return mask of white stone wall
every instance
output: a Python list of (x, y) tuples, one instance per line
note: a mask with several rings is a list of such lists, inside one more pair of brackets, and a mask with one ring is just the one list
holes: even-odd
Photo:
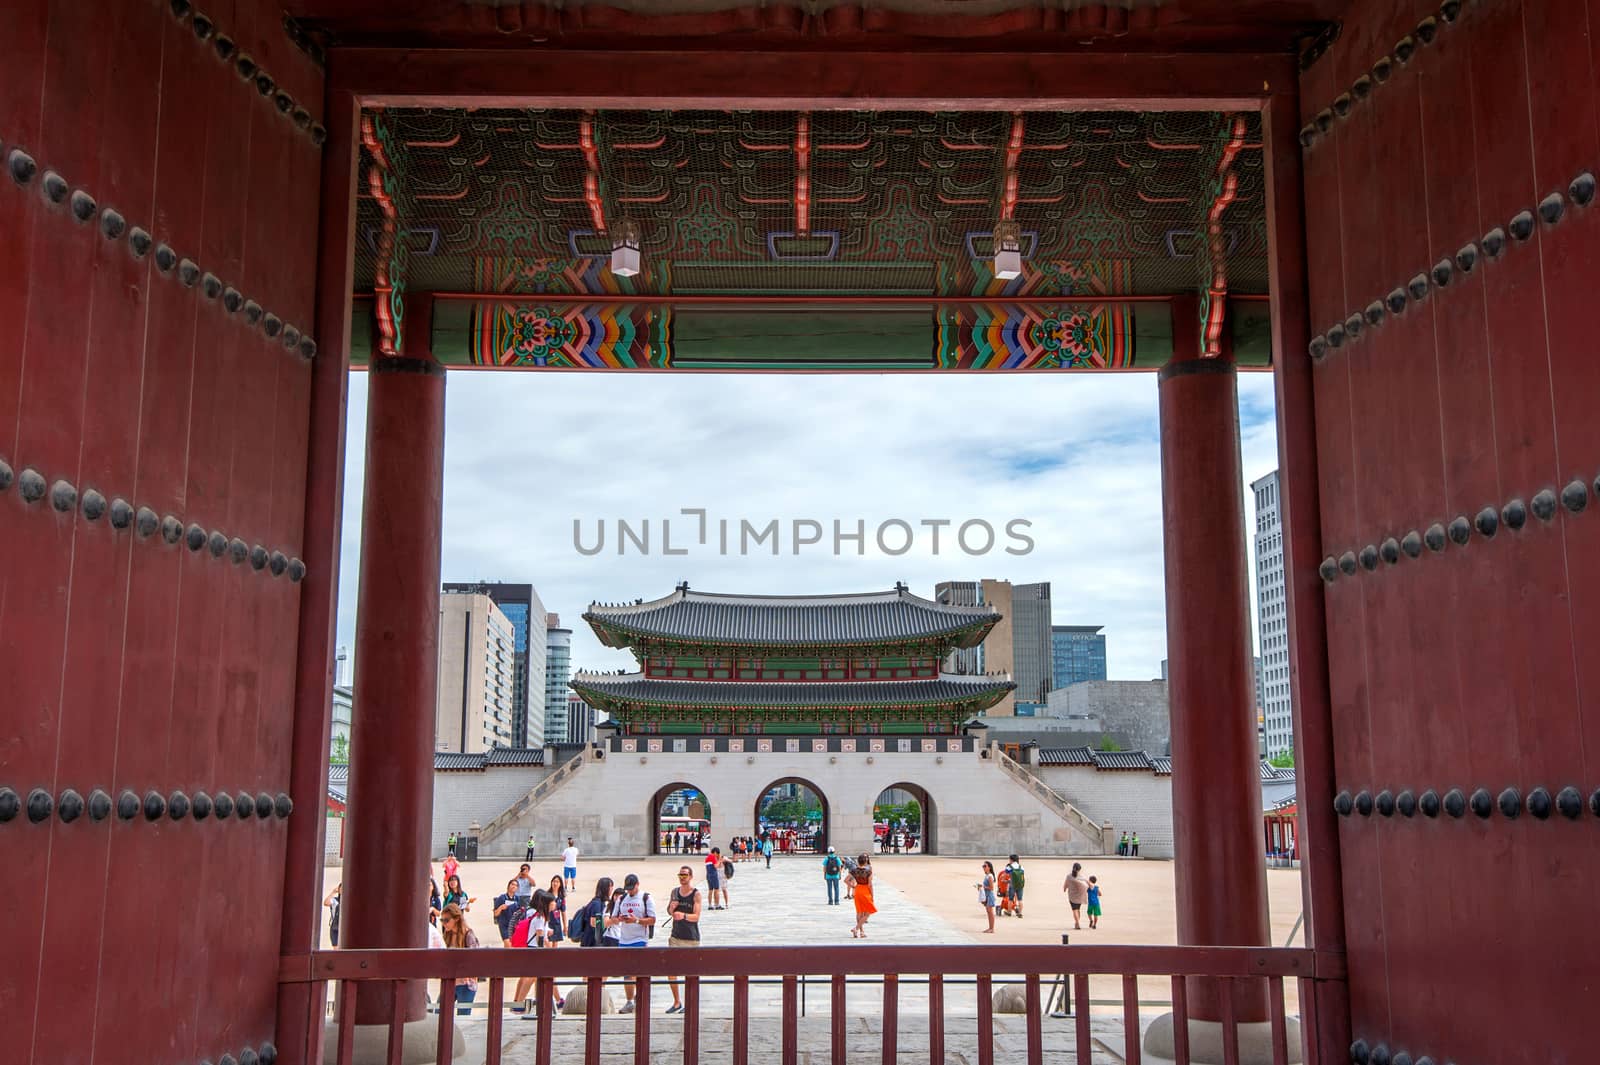
[(342, 865), (342, 845), (344, 828), (346, 823), (345, 818), (331, 813), (326, 815), (324, 852), (326, 865)]
[(1102, 824), (1109, 822), (1113, 827), (1109, 848), (1113, 853), (1123, 831), (1139, 832), (1141, 857), (1173, 857), (1173, 836), (1171, 776), (1158, 776), (1147, 770), (1098, 770), (1091, 766), (1064, 766), (1038, 768), (1039, 778), (1092, 819)]
[[(466, 834), (473, 821), (486, 825), (529, 792), (552, 769), (544, 766), (494, 766), (481, 771), (435, 771), (434, 776), (434, 797), (430, 852), (437, 857), (445, 854), (450, 831)], [(556, 839), (541, 834), (537, 841), (540, 855), (559, 855), (563, 842), (558, 846)], [(521, 856), (525, 851), (526, 838), (525, 834), (515, 841), (515, 854)]]
[[(982, 855), (1014, 851), (1031, 854), (1098, 854), (1094, 845), (977, 751), (940, 753), (684, 752), (631, 753), (608, 752), (603, 761), (590, 761), (497, 839), (482, 841), (485, 856), (520, 856), (530, 826), (537, 836), (540, 853), (557, 853), (567, 834), (577, 837), (580, 849), (591, 854), (648, 854), (653, 832), (651, 802), (666, 785), (689, 785), (703, 792), (711, 807), (712, 835), (717, 842), (755, 831), (755, 803), (776, 782), (797, 778), (815, 787), (828, 804), (829, 842), (846, 852), (867, 851), (872, 841), (872, 807), (882, 790), (898, 784), (912, 784), (927, 790), (933, 807), (935, 853), (950, 855)], [(482, 773), (436, 773), (435, 832), (440, 841), (452, 823), (468, 824), (464, 791), (496, 789), (494, 799), (485, 794), (472, 799), (479, 821), (486, 824), (529, 790), (537, 776), (503, 789), (497, 780), (506, 770), (491, 768)]]

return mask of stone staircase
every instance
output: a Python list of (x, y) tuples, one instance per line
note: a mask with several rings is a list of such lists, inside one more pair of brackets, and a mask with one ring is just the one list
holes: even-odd
[[(490, 855), (497, 853), (495, 846), (508, 830), (516, 826), (522, 816), (568, 782), (581, 770), (589, 752), (585, 752), (560, 765), (554, 772), (539, 781), (526, 795), (482, 827), (479, 836), (480, 853)], [(520, 845), (512, 850), (520, 853)]]
[(1102, 826), (1077, 808), (1058, 792), (1051, 788), (1025, 767), (996, 747), (991, 749), (993, 756), (1008, 775), (1051, 809), (1098, 848), (1100, 853), (1107, 853)]

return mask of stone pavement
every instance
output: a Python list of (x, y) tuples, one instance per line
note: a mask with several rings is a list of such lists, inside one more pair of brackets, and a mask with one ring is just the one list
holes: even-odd
[[(730, 885), (731, 907), (705, 913), (700, 926), (706, 946), (795, 944), (848, 946), (864, 949), (883, 943), (902, 945), (970, 944), (986, 938), (967, 932), (978, 924), (965, 897), (952, 901), (953, 918), (913, 903), (889, 882), (879, 882), (875, 894), (879, 912), (869, 921), (866, 941), (849, 937), (855, 911), (847, 899), (838, 907), (826, 906), (820, 858), (775, 858), (770, 870), (754, 862), (740, 865)], [(851, 981), (847, 995), (849, 1026), (847, 1053), (850, 1062), (881, 1061), (881, 984)], [(952, 984), (945, 988), (945, 1061), (957, 1065), (976, 1061), (976, 996), (972, 985)], [(750, 993), (750, 1061), (765, 1064), (779, 1061), (781, 994), (775, 975), (772, 984), (753, 983)], [(701, 983), (700, 1062), (731, 1062), (732, 989)], [(816, 1065), (830, 1061), (831, 1015), (828, 981), (808, 980), (803, 992), (804, 1015), (799, 1024), (800, 1062)], [(899, 1060), (928, 1062), (927, 993), (910, 975), (899, 992)], [(664, 982), (652, 984), (652, 1062), (683, 1062), (681, 1018), (664, 1013), (672, 998)], [(602, 1018), (602, 1059), (612, 1065), (633, 1060), (634, 1017), (609, 1013)], [(533, 1062), (537, 1022), (508, 1014), (504, 1024), (504, 1061), (509, 1065)], [(582, 1061), (585, 1018), (580, 1015), (555, 1017), (552, 1037), (555, 1062)], [(1042, 1025), (1047, 1062), (1076, 1062), (1073, 1020), (1047, 1017)], [(1018, 1061), (1026, 1051), (1024, 1017), (996, 1014), (996, 1061)], [(1123, 1027), (1118, 1014), (1095, 1016), (1095, 1063), (1122, 1062)], [(472, 1018), (460, 1020), (469, 1048), (466, 1062), (484, 1061), (484, 1012), (481, 1001)], [(652, 941), (651, 948), (665, 947), (665, 930)], [(618, 1006), (624, 1001), (621, 987), (609, 991)], [(664, 909), (665, 891), (651, 896)]]

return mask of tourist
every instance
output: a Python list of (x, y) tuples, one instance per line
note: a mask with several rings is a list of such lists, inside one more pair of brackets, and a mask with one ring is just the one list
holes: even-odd
[(851, 932), (852, 936), (858, 938), (866, 938), (865, 926), (871, 914), (877, 912), (874, 904), (871, 883), (872, 871), (869, 855), (861, 854), (848, 876), (856, 913), (856, 923)]
[(510, 947), (513, 934), (521, 919), (523, 906), (519, 898), (519, 881), (515, 879), (507, 882), (507, 888), (504, 894), (496, 896), (493, 901), (493, 912), (502, 941), (502, 946)]
[(534, 860), (535, 854), (535, 838), (534, 834), (530, 833), (527, 840), (525, 858), (526, 862), (530, 863)]
[[(677, 873), (678, 884), (670, 894), (667, 913), (672, 922), (668, 944), (669, 948), (695, 948), (701, 946), (699, 924), (702, 906), (700, 896), (692, 881), (692, 869), (684, 864)], [(682, 1012), (683, 1006), (680, 998), (677, 979), (670, 976), (668, 981), (674, 1004), (665, 1011), (670, 1014)]]
[(1137, 831), (1132, 833), (1130, 840), (1131, 856), (1135, 857), (1139, 857), (1139, 849), (1140, 843)]
[(1087, 912), (1090, 923), (1089, 928), (1098, 929), (1098, 921), (1102, 913), (1101, 906), (1102, 891), (1095, 876), (1090, 876), (1088, 880), (1087, 897)]
[(1010, 871), (1008, 866), (999, 871), (996, 882), (996, 906), (1002, 916), (1011, 916), (1013, 905), (1009, 897)]
[(840, 881), (843, 868), (833, 846), (829, 846), (823, 864), (823, 873), (827, 895), (827, 905), (840, 905)]
[(984, 931), (991, 934), (995, 931), (996, 877), (992, 862), (986, 860), (982, 864), (982, 877), (976, 886), (978, 890), (980, 904), (985, 910), (987, 918), (988, 926)]
[[(539, 890), (534, 893), (531, 899), (531, 906), (526, 916), (515, 932), (513, 942), (527, 948), (544, 948), (549, 946), (550, 914), (553, 899), (547, 891)], [(536, 977), (519, 977), (512, 1000), (514, 1004), (511, 1008), (513, 1013), (523, 1014), (528, 1012), (529, 994), (535, 983)]]
[(430, 866), (429, 889), (429, 920), (430, 926), (435, 926), (443, 904), (442, 896), (437, 882), (431, 874)]
[(766, 868), (770, 870), (771, 866), (773, 847), (772, 837), (769, 835), (764, 842), (763, 847)]
[[(607, 918), (608, 926), (618, 927), (617, 946), (624, 948), (642, 948), (647, 946), (655, 924), (657, 915), (649, 895), (640, 891), (639, 877), (630, 872), (624, 879), (624, 893), (614, 906), (612, 914)], [(627, 982), (628, 1000), (619, 1012), (632, 1013), (635, 1009), (631, 978)]]
[(563, 863), (563, 875), (570, 890), (576, 891), (577, 865), (579, 853), (573, 837), (569, 835), (567, 839), (567, 846), (563, 851), (562, 857)]
[(457, 841), (457, 834), (452, 830), (447, 837), (447, 856), (453, 857), (456, 853)]
[(564, 878), (560, 876), (552, 876), (547, 892), (556, 899), (553, 908), (555, 913), (560, 919), (560, 924), (554, 926), (557, 933), (554, 937), (557, 941), (566, 938), (564, 934), (567, 917), (567, 891)]
[(593, 896), (578, 912), (575, 916), (581, 919), (578, 944), (583, 947), (595, 947), (614, 944), (603, 943), (604, 921), (612, 894), (613, 882), (610, 877), (603, 877), (598, 880)]
[(332, 946), (337, 947), (339, 942), (339, 924), (342, 883), (334, 888), (325, 898), (323, 905), (330, 909), (329, 924), (329, 935)]
[(1125, 830), (1121, 835), (1118, 845), (1117, 852), (1118, 856), (1128, 856), (1130, 843), (1128, 834)]
[[(462, 910), (453, 903), (446, 903), (440, 917), (442, 941), (447, 949), (475, 949), (480, 945), (474, 932), (468, 927)], [(471, 1003), (476, 999), (477, 978), (465, 977), (457, 980), (454, 986), (454, 992), (458, 1015), (471, 1015)]]
[(459, 869), (459, 863), (452, 851), (445, 859), (443, 863), (444, 882), (448, 883), (449, 879), (457, 874)]
[(524, 909), (530, 905), (532, 893), (534, 889), (529, 864), (523, 863), (516, 878), (517, 890), (517, 896), (519, 903)]
[(730, 907), (729, 885), (734, 874), (733, 862), (721, 853), (720, 849), (715, 852), (721, 867), (722, 877), (722, 908), (726, 909)]
[(612, 925), (609, 918), (615, 914), (617, 905), (626, 894), (624, 889), (620, 886), (614, 886), (602, 916), (601, 933), (601, 946), (610, 947), (619, 946), (620, 926)]
[(707, 909), (716, 910), (723, 908), (717, 904), (721, 889), (721, 877), (716, 855), (714, 851), (707, 854), (704, 862), (707, 887)]
[(1023, 915), (1022, 909), (1025, 884), (1025, 872), (1019, 857), (1016, 853), (1012, 853), (1009, 857), (1007, 868), (1009, 872), (1009, 877), (1007, 889), (1007, 897), (1014, 905), (1015, 916), (1020, 919)]
[(444, 909), (455, 903), (464, 912), (470, 911), (471, 903), (475, 902), (475, 897), (468, 897), (462, 888), (459, 876), (451, 874), (446, 877), (446, 889), (443, 899)]
[(1076, 862), (1072, 866), (1071, 870), (1063, 885), (1063, 891), (1067, 894), (1073, 917), (1075, 929), (1081, 929), (1080, 919), (1082, 906), (1086, 903), (1088, 883), (1081, 875), (1082, 865)]

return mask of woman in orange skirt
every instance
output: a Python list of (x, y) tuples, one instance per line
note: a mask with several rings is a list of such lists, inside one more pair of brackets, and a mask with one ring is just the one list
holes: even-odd
[(871, 882), (872, 872), (869, 856), (863, 854), (858, 857), (856, 867), (847, 873), (847, 881), (854, 887), (852, 892), (857, 917), (856, 924), (851, 930), (852, 937), (866, 938), (865, 925), (870, 916), (877, 911), (873, 901), (873, 895)]

